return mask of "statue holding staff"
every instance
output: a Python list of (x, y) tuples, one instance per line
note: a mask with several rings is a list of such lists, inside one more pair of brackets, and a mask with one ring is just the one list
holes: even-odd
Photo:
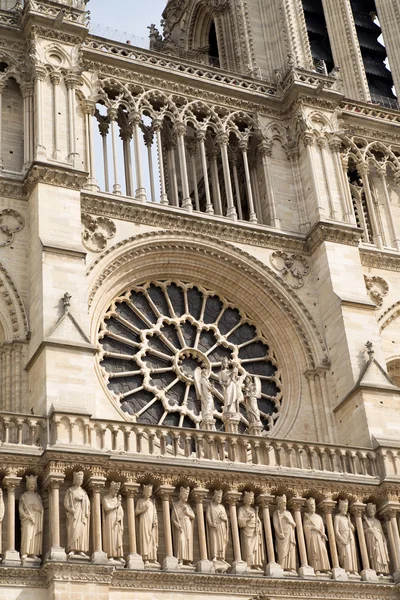
[(84, 476), (83, 471), (73, 472), (73, 486), (68, 489), (65, 495), (64, 504), (67, 516), (67, 551), (69, 556), (78, 555), (86, 558), (89, 547), (90, 504), (88, 495), (82, 487)]

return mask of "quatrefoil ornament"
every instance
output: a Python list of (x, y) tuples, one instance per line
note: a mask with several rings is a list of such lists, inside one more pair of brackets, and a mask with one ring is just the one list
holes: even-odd
[(16, 211), (12, 209), (5, 209), (0, 212), (0, 231), (6, 238), (0, 241), (0, 247), (4, 247), (12, 243), (17, 232), (21, 231), (24, 226), (24, 220), (22, 216)]
[(82, 240), (85, 247), (92, 252), (100, 252), (106, 248), (108, 240), (115, 236), (116, 231), (116, 227), (113, 221), (105, 217), (93, 217), (88, 214), (82, 214), (82, 224), (84, 228), (82, 235)]
[(277, 251), (272, 254), (270, 260), (275, 269), (280, 272), (282, 276), (291, 287), (296, 288), (301, 288), (304, 284), (304, 277), (310, 273), (310, 265), (302, 255), (291, 254), (281, 251)]

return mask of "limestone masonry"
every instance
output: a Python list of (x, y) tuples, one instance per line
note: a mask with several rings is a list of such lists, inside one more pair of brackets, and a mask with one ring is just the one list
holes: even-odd
[[(86, 0), (0, 0), (0, 600), (333, 600), (400, 599), (400, 108), (400, 0), (168, 0), (161, 30), (149, 23), (150, 50), (93, 34)], [(122, 16), (134, 26), (135, 13)]]

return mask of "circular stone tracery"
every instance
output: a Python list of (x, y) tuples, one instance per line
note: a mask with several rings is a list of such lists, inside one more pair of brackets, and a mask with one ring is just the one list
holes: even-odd
[[(262, 421), (266, 430), (270, 429), (279, 415), (282, 397), (282, 384), (277, 362), (263, 335), (240, 310), (223, 298), (199, 286), (177, 282), (149, 282), (129, 290), (115, 300), (103, 318), (99, 332), (100, 352), (99, 356), (108, 387), (123, 411), (140, 423), (185, 427), (199, 427), (201, 419), (201, 404), (195, 393), (194, 374), (196, 367), (205, 367), (214, 389), (215, 416), (217, 429), (222, 429), (223, 392), (218, 380), (223, 357), (234, 360), (239, 366), (239, 374), (247, 373), (260, 377), (262, 393), (258, 401)], [(248, 420), (244, 404), (240, 406), (241, 418), (240, 432), (246, 431)]]

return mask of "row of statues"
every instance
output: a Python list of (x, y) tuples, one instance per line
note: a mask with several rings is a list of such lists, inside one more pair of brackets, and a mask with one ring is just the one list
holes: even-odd
[[(260, 411), (258, 405), (258, 400), (261, 396), (261, 382), (260, 378), (247, 373), (239, 374), (239, 365), (234, 361), (224, 357), (221, 362), (221, 368), (218, 379), (222, 389), (223, 397), (223, 413), (222, 417), (227, 431), (236, 434), (240, 416), (240, 404), (243, 403), (247, 413), (249, 433), (255, 435), (261, 435), (263, 428)], [(210, 380), (206, 367), (198, 367), (195, 371), (194, 377), (197, 396), (201, 403), (202, 427), (206, 429), (215, 429), (214, 412), (214, 399), (215, 389)]]
[[(284, 571), (296, 573), (298, 567), (296, 530), (302, 525), (309, 566), (313, 568), (315, 573), (331, 573), (331, 567), (324, 521), (316, 511), (315, 498), (306, 499), (306, 508), (299, 523), (288, 509), (286, 495), (276, 497), (276, 509), (272, 516), (277, 562)], [(64, 500), (67, 534), (67, 552), (70, 557), (86, 557), (89, 550), (89, 533), (91, 504), (87, 493), (83, 487), (84, 472), (74, 472), (73, 484), (66, 492)], [(267, 561), (266, 557), (264, 527), (267, 523), (262, 522), (253, 491), (244, 491), (237, 515), (242, 559), (252, 571), (262, 571)], [(19, 512), (21, 524), (21, 559), (39, 560), (42, 553), (44, 507), (40, 496), (37, 491), (37, 476), (26, 476), (26, 490), (19, 499)], [(145, 566), (158, 567), (159, 525), (156, 501), (153, 495), (153, 485), (143, 485), (142, 494), (136, 502), (137, 534), (138, 549)], [(223, 491), (216, 489), (205, 511), (205, 519), (209, 557), (218, 571), (226, 571), (230, 566), (226, 560), (226, 556), (230, 535), (234, 536), (223, 501)], [(179, 497), (172, 505), (170, 513), (174, 555), (180, 565), (192, 566), (194, 558), (194, 536), (196, 515), (189, 503), (190, 487), (179, 488)], [(125, 565), (123, 544), (124, 514), (119, 482), (112, 481), (108, 491), (102, 498), (103, 549), (109, 559)], [(355, 528), (348, 512), (348, 501), (342, 499), (338, 501), (339, 512), (334, 516), (333, 527), (340, 567), (348, 574), (358, 574), (359, 570)], [(381, 523), (376, 516), (376, 505), (368, 503), (362, 521), (364, 537), (371, 568), (378, 574), (386, 575), (390, 574), (388, 549)], [(4, 500), (0, 494), (0, 523), (4, 515)]]

